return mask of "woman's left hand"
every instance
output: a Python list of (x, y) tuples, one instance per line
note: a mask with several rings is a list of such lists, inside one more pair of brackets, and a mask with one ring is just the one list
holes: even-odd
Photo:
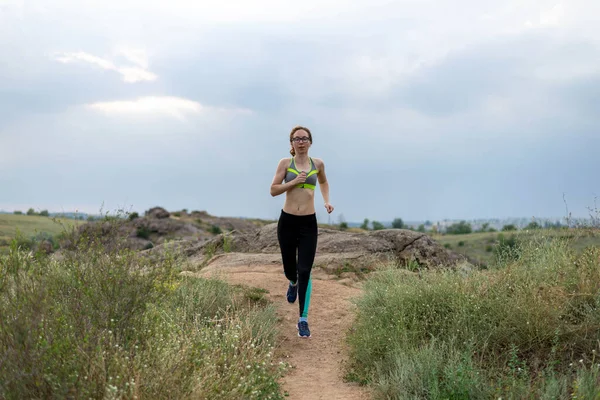
[(327, 203), (324, 204), (326, 205), (324, 205), (328, 213), (331, 213), (334, 209), (334, 208), (331, 204)]

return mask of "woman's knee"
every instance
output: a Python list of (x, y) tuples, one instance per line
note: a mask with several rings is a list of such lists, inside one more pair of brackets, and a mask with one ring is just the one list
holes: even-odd
[(298, 280), (303, 282), (307, 282), (309, 280), (311, 272), (311, 268), (309, 267), (307, 268), (299, 268), (298, 275)]

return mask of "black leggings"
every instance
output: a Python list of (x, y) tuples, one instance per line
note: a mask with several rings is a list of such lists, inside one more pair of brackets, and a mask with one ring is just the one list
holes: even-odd
[(277, 234), (281, 252), (285, 276), (290, 281), (298, 284), (298, 289), (299, 311), (300, 317), (307, 318), (312, 286), (310, 276), (317, 246), (318, 229), (317, 224), (316, 214), (299, 216), (287, 213), (282, 210), (278, 223)]

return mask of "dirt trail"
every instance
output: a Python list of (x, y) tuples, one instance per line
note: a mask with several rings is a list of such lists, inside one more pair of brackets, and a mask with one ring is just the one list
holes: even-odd
[(287, 373), (282, 382), (283, 390), (288, 393), (290, 399), (315, 400), (324, 399), (357, 400), (370, 398), (366, 389), (355, 384), (343, 382), (343, 363), (347, 358), (346, 347), (343, 341), (346, 332), (352, 321), (352, 306), (350, 299), (360, 294), (360, 288), (348, 286), (331, 279), (325, 274), (314, 270), (311, 300), (308, 319), (312, 338), (304, 339), (297, 336), (296, 324), (298, 316), (298, 302), (289, 305), (285, 296), (288, 283), (283, 274), (281, 265), (229, 266), (225, 263), (216, 263), (202, 270), (198, 275), (203, 276), (214, 276), (233, 284), (241, 284), (265, 289), (269, 292), (267, 296), (277, 308), (277, 313), (280, 318), (280, 329), (283, 339), (280, 350), (284, 361), (289, 363), (293, 368)]

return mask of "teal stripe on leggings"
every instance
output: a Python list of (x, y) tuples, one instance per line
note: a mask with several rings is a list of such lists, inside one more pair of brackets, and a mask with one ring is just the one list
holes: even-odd
[(305, 318), (309, 317), (308, 316), (308, 311), (311, 297), (312, 285), (312, 278), (309, 278), (309, 279), (306, 292), (304, 307), (301, 317)]

